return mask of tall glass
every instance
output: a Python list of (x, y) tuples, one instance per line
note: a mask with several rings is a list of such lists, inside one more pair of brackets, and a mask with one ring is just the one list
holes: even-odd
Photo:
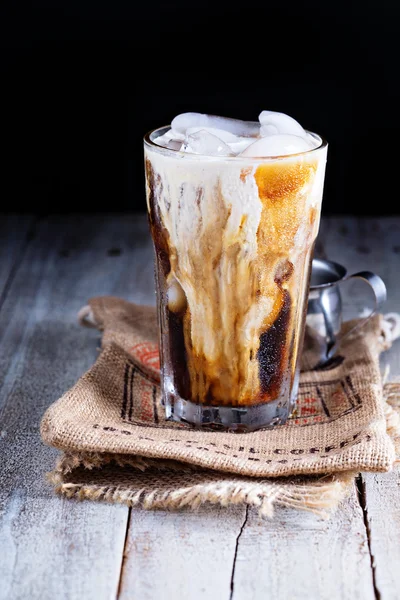
[(315, 134), (310, 134), (319, 142), (316, 148), (295, 155), (269, 158), (202, 156), (164, 148), (153, 141), (169, 129), (161, 128), (146, 135), (144, 139), (148, 211), (156, 258), (156, 283), (159, 320), (162, 387), (167, 417), (179, 421), (243, 431), (284, 423), (293, 408), (296, 397), (309, 282), (314, 243), (318, 231), (328, 144)]

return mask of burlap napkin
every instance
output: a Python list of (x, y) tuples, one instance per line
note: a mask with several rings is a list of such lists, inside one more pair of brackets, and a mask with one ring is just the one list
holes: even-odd
[[(61, 450), (63, 454), (50, 478), (57, 491), (69, 497), (100, 499), (153, 508), (195, 507), (206, 501), (224, 505), (240, 502), (259, 506), (261, 513), (270, 515), (275, 503), (324, 512), (336, 505), (346, 493), (356, 471), (390, 471), (396, 459), (395, 445), (398, 440), (398, 415), (384, 397), (379, 366), (379, 353), (389, 346), (389, 325), (381, 315), (374, 316), (361, 332), (350, 337), (332, 363), (323, 369), (302, 372), (296, 411), (286, 425), (245, 434), (205, 431), (166, 421), (160, 395), (156, 313), (153, 307), (140, 306), (112, 297), (93, 298), (80, 314), (81, 323), (103, 330), (102, 350), (95, 364), (76, 384), (48, 409), (42, 420), (41, 433), (44, 442)], [(391, 384), (384, 389), (393, 406), (400, 392), (400, 384)]]

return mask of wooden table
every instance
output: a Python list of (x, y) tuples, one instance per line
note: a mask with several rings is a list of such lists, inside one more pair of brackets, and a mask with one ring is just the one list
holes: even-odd
[[(92, 295), (112, 294), (140, 303), (154, 303), (152, 250), (145, 216), (125, 215), (46, 217), (3, 217), (1, 221), (0, 295), (0, 598), (6, 600), (24, 599), (120, 600), (173, 599), (196, 600), (202, 598), (222, 600), (325, 599), (400, 599), (400, 474), (363, 474), (356, 479), (351, 496), (328, 522), (312, 514), (279, 508), (273, 520), (260, 520), (255, 509), (203, 507), (197, 512), (149, 512), (124, 506), (66, 500), (55, 496), (45, 480), (45, 473), (52, 468), (57, 452), (41, 444), (38, 427), (44, 410), (78, 379), (96, 358), (100, 335), (95, 331), (83, 329), (77, 324), (76, 313)], [(400, 218), (334, 218), (323, 219), (316, 253), (344, 263), (351, 272), (363, 269), (376, 270), (387, 283), (389, 298), (384, 312), (400, 310)], [(350, 317), (360, 313), (366, 302), (362, 283), (349, 283), (344, 307)], [(381, 360), (391, 366), (391, 376), (400, 375), (400, 341)]]

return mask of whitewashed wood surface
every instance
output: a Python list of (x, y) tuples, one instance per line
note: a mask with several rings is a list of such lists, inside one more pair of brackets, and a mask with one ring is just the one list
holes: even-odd
[[(57, 453), (41, 444), (38, 429), (43, 410), (69, 387), (96, 358), (99, 338), (96, 331), (79, 328), (75, 314), (91, 295), (114, 294), (139, 303), (154, 303), (152, 250), (145, 216), (123, 215), (83, 216), (34, 218), (6, 217), (0, 226), (0, 599), (136, 600), (157, 599), (275, 600), (398, 599), (400, 595), (400, 479), (397, 472), (380, 475), (362, 475), (355, 481), (353, 494), (330, 520), (287, 509), (277, 509), (274, 520), (261, 520), (253, 509), (204, 507), (193, 513), (148, 512), (123, 506), (65, 500), (54, 496), (43, 476), (52, 466)], [(323, 218), (316, 253), (342, 263), (352, 272), (368, 269), (379, 273), (387, 284), (389, 297), (384, 312), (400, 311), (400, 218), (337, 218)], [(372, 298), (360, 283), (347, 283), (344, 307), (349, 317), (359, 314)], [(391, 376), (400, 375), (400, 341), (382, 358), (382, 364), (391, 366)]]

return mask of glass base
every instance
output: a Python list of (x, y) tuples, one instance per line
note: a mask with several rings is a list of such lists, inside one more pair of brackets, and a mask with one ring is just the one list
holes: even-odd
[(166, 419), (180, 422), (184, 422), (201, 427), (209, 427), (213, 429), (221, 429), (239, 432), (253, 431), (262, 428), (271, 428), (285, 423), (293, 408), (294, 403), (288, 400), (287, 395), (285, 399), (279, 398), (268, 403), (244, 407), (222, 406), (215, 406), (196, 404), (190, 401), (175, 397), (172, 393), (168, 393), (165, 400)]

